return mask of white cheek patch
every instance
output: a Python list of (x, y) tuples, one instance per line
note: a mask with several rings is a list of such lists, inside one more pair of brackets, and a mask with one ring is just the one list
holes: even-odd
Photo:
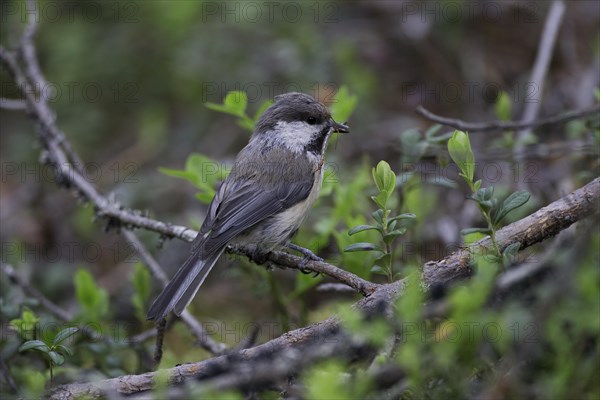
[(281, 139), (284, 144), (291, 150), (298, 153), (303, 152), (305, 148), (321, 127), (317, 125), (309, 125), (308, 123), (301, 121), (287, 122), (283, 121), (279, 121), (276, 125), (278, 139)]

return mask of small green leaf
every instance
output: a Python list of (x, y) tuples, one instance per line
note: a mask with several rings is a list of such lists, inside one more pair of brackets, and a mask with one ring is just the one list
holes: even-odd
[(385, 210), (379, 209), (372, 213), (372, 217), (376, 220), (375, 221), (379, 223), (379, 225), (383, 226), (383, 221), (384, 211)]
[(34, 335), (36, 326), (39, 321), (39, 317), (37, 317), (35, 313), (26, 307), (24, 307), (20, 318), (11, 320), (10, 325), (12, 328), (16, 330), (23, 339), (31, 339), (36, 336)]
[(378, 265), (375, 265), (369, 270), (373, 273), (381, 275), (387, 275), (387, 273), (385, 269)]
[(403, 228), (393, 230), (384, 235), (384, 239), (393, 238), (406, 234), (407, 228), (403, 227)]
[(387, 162), (382, 160), (378, 164), (373, 170), (373, 178), (379, 191), (387, 190), (390, 194), (395, 187), (396, 177), (392, 170)]
[(64, 356), (54, 351), (49, 351), (51, 352), (48, 352), (49, 357), (50, 357), (54, 364), (59, 366), (63, 364), (65, 360)]
[(54, 347), (55, 346), (62, 343), (63, 341), (77, 333), (80, 329), (76, 327), (70, 327), (62, 330), (56, 335), (52, 343)]
[(241, 91), (230, 91), (226, 96), (224, 102), (225, 107), (229, 110), (236, 115), (241, 116), (245, 115), (245, 111), (247, 106), (247, 96), (245, 92)]
[(476, 194), (477, 198), (482, 200), (483, 201), (488, 201), (492, 199), (494, 191), (494, 187), (489, 187), (485, 188), (482, 188), (478, 190), (477, 190)]
[(494, 216), (493, 221), (494, 225), (496, 225), (509, 213), (515, 209), (520, 207), (526, 203), (530, 198), (530, 193), (526, 191), (516, 191), (507, 197), (502, 204), (498, 211)]
[(462, 172), (464, 178), (469, 182), (473, 182), (475, 164), (474, 160), (474, 156), (472, 152), (469, 138), (467, 133), (456, 130), (448, 142), (448, 150), (452, 159), (457, 165)]
[(379, 228), (375, 226), (367, 225), (360, 225), (353, 228), (348, 231), (348, 235), (351, 236), (357, 233), (369, 230), (379, 230)]
[(352, 114), (356, 107), (359, 98), (355, 95), (351, 95), (347, 87), (345, 86), (341, 86), (335, 95), (332, 103), (330, 107), (331, 114), (333, 119), (338, 122), (344, 122), (348, 120)]
[(388, 191), (384, 189), (376, 196), (371, 196), (371, 199), (380, 207), (385, 209), (389, 195)]
[(190, 182), (195, 185), (196, 183), (196, 175), (190, 172), (182, 170), (170, 169), (162, 167), (157, 168), (162, 174), (173, 177), (181, 178), (186, 180)]
[(65, 354), (69, 356), (71, 356), (73, 355), (73, 351), (69, 348), (63, 345), (58, 345), (54, 348), (58, 351), (63, 354)]
[(20, 352), (28, 350), (33, 349), (46, 353), (48, 353), (50, 350), (47, 344), (40, 340), (31, 340), (22, 344), (19, 348)]
[(380, 251), (382, 252), (381, 248), (376, 245), (372, 243), (364, 242), (360, 242), (351, 245), (345, 248), (343, 252), (348, 252), (369, 251)]
[(498, 96), (495, 106), (495, 113), (499, 120), (504, 121), (510, 121), (512, 117), (512, 106), (511, 101), (509, 96), (505, 91), (501, 91)]
[(416, 215), (412, 213), (403, 213), (388, 220), (388, 222), (395, 221), (403, 220), (407, 219), (410, 220), (414, 220), (416, 219)]
[(108, 294), (105, 289), (98, 287), (89, 271), (80, 268), (75, 274), (74, 279), (77, 299), (82, 308), (81, 316), (87, 320), (94, 320), (104, 315), (108, 312)]
[(514, 263), (518, 254), (521, 244), (518, 242), (514, 242), (516, 243), (512, 243), (506, 247), (502, 253), (503, 263), (506, 267)]

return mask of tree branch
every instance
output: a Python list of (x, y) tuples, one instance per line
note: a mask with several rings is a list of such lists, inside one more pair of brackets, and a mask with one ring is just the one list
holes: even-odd
[[(600, 187), (600, 178), (596, 178), (583, 187), (558, 200), (530, 215), (499, 230), (496, 235), (497, 242), (501, 250), (513, 243), (520, 243), (520, 251), (547, 238), (552, 237), (584, 217), (599, 211)], [(468, 248), (462, 249), (455, 252), (441, 261), (435, 262), (429, 262), (424, 265), (423, 278), (425, 284), (429, 287), (437, 285), (444, 286), (453, 281), (467, 277), (473, 272), (470, 263), (470, 257), (473, 252), (484, 251), (491, 248), (491, 239), (487, 237)]]
[[(599, 213), (600, 197), (600, 178), (596, 178), (592, 182), (530, 215), (499, 230), (497, 240), (501, 248), (518, 241), (523, 249), (550, 237), (590, 214)], [(223, 371), (223, 366), (228, 365), (226, 355), (202, 361), (183, 365), (159, 372), (125, 376), (92, 383), (79, 383), (60, 386), (50, 393), (50, 399), (72, 399), (83, 395), (98, 397), (106, 393), (132, 394), (152, 389), (155, 380), (160, 374), (169, 376), (169, 384), (178, 384), (190, 379), (204, 379), (211, 378)], [(301, 349), (305, 351), (307, 345), (338, 340), (341, 329), (337, 318), (332, 317), (324, 321), (289, 332), (258, 346), (239, 352), (239, 360), (244, 361), (258, 361), (289, 349)], [(484, 251), (491, 248), (490, 238), (485, 238), (469, 247), (452, 254), (440, 261), (426, 264), (424, 268), (423, 279), (426, 286), (450, 283), (469, 276), (473, 270), (469, 267), (470, 255), (474, 251)], [(368, 296), (355, 303), (353, 307), (362, 311), (368, 315), (388, 312), (393, 303), (402, 293), (406, 281), (402, 280), (387, 284), (380, 285)], [(365, 353), (362, 357), (371, 356)], [(340, 347), (339, 352), (345, 351)]]
[(460, 130), (472, 132), (478, 132), (498, 130), (515, 130), (534, 127), (538, 127), (563, 123), (573, 120), (590, 116), (600, 112), (600, 104), (587, 109), (570, 111), (556, 116), (527, 122), (525, 121), (507, 122), (501, 121), (479, 122), (466, 122), (459, 119), (449, 118), (437, 115), (426, 109), (422, 106), (417, 106), (416, 113), (434, 122)]
[(0, 262), (0, 267), (2, 271), (9, 279), (26, 293), (38, 301), (42, 307), (49, 311), (49, 312), (60, 320), (65, 321), (70, 321), (73, 319), (73, 315), (64, 309), (54, 303), (33, 287), (14, 271), (13, 266)]

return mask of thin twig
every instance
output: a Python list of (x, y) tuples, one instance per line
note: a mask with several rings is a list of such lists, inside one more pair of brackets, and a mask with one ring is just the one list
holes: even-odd
[(11, 373), (10, 374), (10, 370), (1, 354), (0, 356), (0, 370), (8, 387), (9, 388), (11, 393), (15, 394), (19, 394), (19, 389)]
[[(555, 46), (557, 34), (561, 25), (565, 9), (565, 3), (561, 0), (554, 0), (551, 5), (543, 29), (533, 70), (531, 76), (530, 83), (535, 89), (534, 94), (534, 98), (530, 99), (525, 103), (522, 121), (524, 123), (531, 123), (537, 118), (541, 103), (544, 87), (545, 80), (553, 51)], [(518, 152), (523, 145), (523, 138), (529, 133), (530, 129), (522, 129), (517, 134), (517, 145), (514, 149)]]
[(498, 130), (514, 130), (532, 127), (538, 127), (563, 123), (573, 120), (587, 117), (600, 112), (600, 104), (586, 109), (570, 111), (556, 116), (529, 122), (518, 121), (512, 122), (497, 121), (481, 122), (468, 122), (458, 119), (444, 117), (433, 113), (422, 106), (417, 107), (416, 112), (420, 115), (431, 121), (460, 130), (472, 132), (478, 132)]
[(26, 293), (38, 301), (43, 308), (44, 308), (59, 319), (63, 321), (70, 321), (73, 319), (73, 315), (50, 300), (35, 288), (30, 285), (27, 281), (17, 274), (13, 267), (10, 265), (0, 262), (0, 267), (2, 271), (9, 279)]
[[(262, 252), (260, 248), (254, 248), (246, 246), (230, 245), (227, 249), (228, 252), (244, 255), (254, 262), (260, 263), (260, 260), (266, 259), (276, 266), (286, 268), (302, 269), (323, 274), (329, 276), (354, 289), (365, 296), (367, 296), (377, 289), (378, 284), (362, 279), (356, 275), (324, 261), (310, 260), (281, 251)], [(303, 268), (299, 267), (303, 264)]]
[(27, 108), (26, 102), (20, 99), (0, 98), (0, 109), (10, 110), (17, 111), (21, 111), (26, 110), (26, 106)]

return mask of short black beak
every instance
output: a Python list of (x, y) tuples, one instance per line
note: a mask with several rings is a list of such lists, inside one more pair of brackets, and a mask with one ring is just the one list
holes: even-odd
[(333, 131), (333, 132), (344, 133), (349, 133), (349, 127), (345, 124), (347, 123), (338, 123), (333, 120), (331, 120), (331, 124)]

